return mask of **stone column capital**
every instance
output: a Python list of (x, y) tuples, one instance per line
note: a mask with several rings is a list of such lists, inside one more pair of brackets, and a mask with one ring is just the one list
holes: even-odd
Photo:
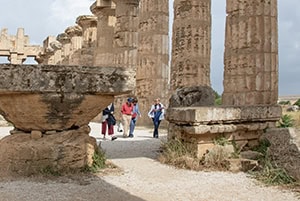
[(77, 17), (76, 22), (76, 24), (77, 24), (82, 27), (84, 28), (85, 27), (97, 26), (97, 17), (93, 15), (84, 15)]
[(80, 26), (76, 25), (77, 26), (71, 26), (66, 29), (65, 32), (67, 34), (71, 37), (78, 36), (82, 36), (82, 28)]
[(111, 16), (115, 14), (115, 10), (116, 6), (115, 3), (110, 0), (105, 1), (103, 0), (98, 1), (98, 0), (90, 7), (91, 12), (96, 16), (103, 15)]

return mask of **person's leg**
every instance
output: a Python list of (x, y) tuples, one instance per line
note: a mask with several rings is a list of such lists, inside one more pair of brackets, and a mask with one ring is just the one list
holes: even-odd
[(123, 137), (128, 137), (129, 125), (130, 125), (131, 117), (130, 115), (124, 115), (122, 116), (123, 118), (123, 123), (124, 121), (123, 126), (123, 131), (124, 129)]
[(115, 136), (114, 135), (114, 126), (113, 125), (109, 125), (108, 128), (108, 135), (112, 136), (111, 137), (112, 142), (114, 140), (118, 138)]
[(157, 136), (157, 132), (156, 125), (157, 124), (154, 118), (152, 118), (153, 124), (154, 126), (153, 137), (156, 137)]
[(158, 131), (161, 120), (158, 121), (156, 127), (157, 125), (156, 130), (156, 137), (157, 139), (159, 135)]
[(108, 125), (108, 135), (113, 135), (114, 133), (114, 126), (112, 125)]
[(133, 137), (134, 135), (133, 134), (135, 127), (136, 122), (136, 118), (132, 119), (131, 118), (130, 124), (129, 137)]
[(101, 132), (103, 136), (103, 138), (105, 138), (106, 132), (107, 122), (105, 121), (102, 122), (102, 127)]

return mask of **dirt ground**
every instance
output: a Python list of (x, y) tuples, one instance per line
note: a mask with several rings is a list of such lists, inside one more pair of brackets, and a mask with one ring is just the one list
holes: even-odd
[[(121, 133), (117, 134), (120, 137), (114, 141), (107, 140), (103, 141), (100, 135), (100, 124), (92, 123), (90, 125), (92, 129), (91, 136), (95, 137), (105, 151), (109, 161), (118, 167), (116, 168), (106, 169), (94, 175), (81, 174), (61, 177), (38, 177), (0, 180), (0, 201), (35, 201), (39, 200), (48, 201), (92, 201), (96, 200), (111, 201), (206, 201), (252, 201), (256, 200), (265, 201), (280, 201), (284, 200), (293, 201), (300, 200), (300, 194), (292, 191), (276, 187), (267, 187), (243, 173), (213, 172), (198, 172), (178, 169), (159, 163), (156, 159), (161, 142), (166, 141), (166, 130), (161, 130), (159, 139), (152, 138), (152, 131), (145, 128), (137, 128), (135, 134), (135, 138), (122, 138)], [(7, 135), (11, 127), (0, 127), (0, 137)]]

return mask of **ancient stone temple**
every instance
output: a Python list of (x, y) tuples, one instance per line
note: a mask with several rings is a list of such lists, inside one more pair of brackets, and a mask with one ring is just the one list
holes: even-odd
[[(44, 40), (43, 46), (30, 46), (28, 37), (24, 36), (24, 32), (21, 28), (15, 36), (8, 36), (5, 30), (0, 33), (0, 56), (7, 56), (12, 64), (21, 64), (29, 56), (33, 56), (41, 66), (25, 66), (1, 65), (2, 76), (8, 79), (0, 86), (2, 90), (0, 109), (1, 114), (15, 125), (16, 129), (9, 138), (0, 147), (8, 146), (17, 139), (20, 132), (23, 137), (14, 146), (22, 148), (28, 145), (22, 144), (23, 138), (35, 140), (33, 144), (50, 139), (60, 152), (54, 152), (50, 159), (43, 163), (61, 169), (66, 164), (72, 164), (68, 157), (57, 166), (53, 165), (70, 144), (59, 145), (63, 139), (55, 137), (67, 135), (68, 140), (77, 134), (83, 145), (78, 149), (83, 150), (90, 146), (93, 153), (95, 142), (86, 135), (89, 131), (88, 122), (110, 103), (114, 101), (117, 113), (126, 96), (137, 96), (144, 117), (139, 120), (140, 125), (152, 123), (146, 116), (153, 99), (159, 97), (165, 105), (169, 105), (166, 116), (169, 124), (168, 139), (177, 138), (194, 151), (197, 156), (201, 157), (211, 149), (216, 138), (221, 137), (236, 142), (239, 147), (254, 146), (265, 129), (274, 127), (281, 114), (281, 109), (276, 104), (278, 96), (278, 53), (277, 0), (255, 0), (243, 1), (227, 0), (226, 35), (224, 61), (224, 82), (223, 105), (214, 106), (214, 93), (211, 87), (210, 76), (211, 42), (211, 0), (174, 0), (174, 15), (171, 68), (169, 64), (169, 15), (168, 0), (97, 0), (90, 8), (94, 16), (79, 16), (76, 20), (76, 25), (68, 27), (56, 37), (50, 36)], [(40, 150), (48, 154), (51, 150), (50, 145), (45, 149), (38, 147), (32, 151), (32, 155), (28, 154), (28, 158), (42, 160), (43, 155), (35, 154)], [(80, 167), (90, 163), (91, 153), (83, 152), (80, 156), (80, 165), (72, 167)], [(20, 107), (29, 103), (35, 103), (24, 110)], [(0, 160), (6, 163), (8, 158), (1, 154)], [(9, 168), (19, 169), (9, 162)], [(68, 156), (72, 157), (76, 152), (71, 151)], [(10, 153), (17, 159), (21, 155)], [(27, 116), (31, 111), (35, 111), (33, 116)], [(38, 75), (44, 79), (34, 79)], [(25, 75), (26, 79), (17, 79)], [(51, 68), (48, 64), (55, 65)], [(19, 106), (15, 108), (11, 104)]]
[(8, 29), (3, 29), (1, 30), (0, 41), (0, 56), (6, 56), (10, 62), (10, 63), (15, 64), (21, 64), (25, 61), (27, 57), (34, 57), (39, 54), (42, 50), (43, 49), (39, 46), (35, 45), (30, 45), (29, 42), (29, 36), (25, 35), (24, 34), (24, 29), (22, 28), (18, 28), (16, 36), (12, 36), (8, 35), (7, 30)]

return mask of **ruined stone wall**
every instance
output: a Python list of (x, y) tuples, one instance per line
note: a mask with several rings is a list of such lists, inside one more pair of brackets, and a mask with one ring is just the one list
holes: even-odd
[(3, 29), (1, 30), (0, 41), (0, 56), (7, 56), (10, 63), (15, 64), (22, 64), (27, 58), (28, 57), (36, 57), (38, 54), (42, 49), (42, 47), (37, 45), (30, 45), (29, 42), (29, 36), (25, 35), (24, 34), (24, 29), (22, 28), (18, 28), (17, 33), (16, 35), (8, 35), (7, 30), (8, 29)]
[(246, 105), (269, 104), (276, 104), (278, 99), (278, 42), (277, 9), (277, 0), (249, 0), (245, 1), (227, 0), (226, 32), (224, 62), (225, 66), (224, 77), (224, 91), (222, 99), (224, 105)]
[(211, 0), (174, 0), (174, 20), (173, 27), (172, 50), (171, 80), (172, 89), (174, 90), (181, 87), (202, 86), (210, 86), (210, 66), (211, 44)]

